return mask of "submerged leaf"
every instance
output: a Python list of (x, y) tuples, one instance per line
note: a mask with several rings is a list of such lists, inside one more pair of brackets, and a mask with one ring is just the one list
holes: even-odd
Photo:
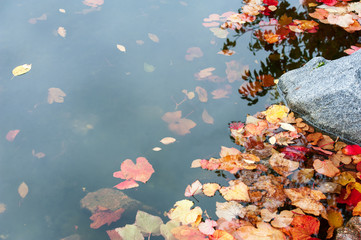
[(106, 224), (109, 225), (113, 222), (118, 221), (124, 211), (125, 210), (121, 208), (115, 211), (112, 211), (107, 208), (106, 208), (99, 206), (98, 207), (94, 214), (89, 218), (94, 222), (90, 224), (90, 227), (94, 229), (97, 229)]
[(117, 228), (115, 230), (124, 240), (128, 239), (135, 240), (144, 240), (144, 238), (141, 232), (137, 226), (133, 225), (126, 224), (125, 227)]
[(205, 123), (210, 124), (214, 124), (214, 118), (211, 116), (209, 114), (205, 108), (202, 114), (202, 118)]
[(59, 88), (49, 88), (48, 91), (48, 103), (51, 104), (54, 102), (61, 103), (65, 102), (64, 101), (64, 97), (67, 95)]
[(10, 142), (14, 141), (15, 138), (20, 131), (21, 130), (15, 129), (17, 130), (11, 130), (7, 133), (6, 138), (6, 140)]
[(27, 195), (29, 191), (28, 185), (24, 182), (23, 182), (19, 185), (18, 190), (18, 192), (21, 198), (25, 198)]

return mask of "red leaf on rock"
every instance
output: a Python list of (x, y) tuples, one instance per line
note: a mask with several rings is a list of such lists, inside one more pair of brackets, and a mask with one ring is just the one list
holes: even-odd
[(346, 147), (342, 149), (342, 153), (346, 155), (356, 155), (361, 154), (361, 147), (358, 145), (347, 145)]
[(119, 209), (113, 212), (110, 209), (99, 206), (98, 207), (94, 214), (89, 218), (94, 222), (89, 226), (94, 229), (97, 229), (106, 224), (110, 225), (111, 223), (116, 221), (119, 220), (122, 214), (125, 210), (122, 208)]

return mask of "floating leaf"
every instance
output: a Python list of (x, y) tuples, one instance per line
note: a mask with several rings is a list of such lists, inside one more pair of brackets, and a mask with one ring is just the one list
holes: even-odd
[(346, 155), (356, 155), (361, 154), (361, 147), (358, 145), (347, 145), (346, 147), (342, 149), (342, 152)]
[(202, 114), (202, 118), (205, 123), (210, 124), (214, 124), (214, 120), (212, 116), (210, 116), (208, 112), (206, 110), (205, 108)]
[(147, 72), (152, 72), (156, 69), (155, 68), (153, 65), (146, 63), (144, 63), (144, 71)]
[(195, 90), (198, 95), (199, 101), (203, 102), (207, 102), (208, 101), (207, 92), (204, 88), (197, 86)]
[(177, 140), (175, 138), (171, 137), (166, 137), (162, 139), (159, 141), (165, 145), (167, 145), (175, 142)]
[(141, 232), (145, 233), (148, 235), (152, 234), (155, 235), (160, 235), (160, 227), (163, 222), (161, 218), (157, 216), (154, 216), (145, 212), (138, 210), (136, 217), (135, 225), (139, 228)]
[(268, 223), (262, 222), (262, 221), (257, 223), (257, 228), (251, 225), (252, 226), (243, 226), (237, 229), (236, 233), (235, 234), (236, 239), (248, 240), (265, 239), (281, 239), (286, 239), (283, 233), (279, 230), (274, 228)]
[(144, 238), (141, 232), (137, 226), (133, 225), (126, 224), (125, 227), (117, 228), (115, 230), (124, 240), (128, 239), (135, 240), (144, 240)]
[(180, 135), (184, 135), (190, 133), (190, 129), (195, 127), (196, 125), (196, 123), (189, 119), (183, 118), (181, 118), (182, 113), (181, 111), (178, 111), (174, 112), (169, 112), (165, 113), (162, 117), (162, 120), (168, 123), (168, 128), (172, 131)]
[(202, 189), (202, 185), (199, 180), (197, 180), (190, 185), (188, 185), (185, 191), (185, 194), (183, 194), (187, 197), (190, 197), (197, 194), (201, 193)]
[(174, 208), (173, 208), (168, 212), (168, 216), (170, 219), (175, 220), (180, 222), (184, 225), (195, 223), (197, 221), (198, 217), (202, 215), (202, 211), (200, 207), (196, 207), (193, 209), (190, 208), (195, 204), (192, 201), (188, 200), (184, 200), (178, 201), (174, 204)]
[(121, 171), (118, 171), (113, 173), (113, 177), (118, 178), (130, 180), (131, 179), (145, 183), (149, 180), (151, 176), (154, 172), (154, 170), (152, 166), (145, 157), (138, 157), (136, 160), (136, 164), (134, 164), (132, 160), (128, 159), (125, 160), (121, 165)]
[(15, 138), (20, 131), (21, 130), (15, 129), (17, 130), (11, 130), (7, 133), (6, 137), (6, 141), (7, 140), (10, 142), (14, 141)]
[(301, 216), (295, 216), (291, 224), (292, 227), (285, 228), (285, 232), (288, 232), (288, 235), (292, 236), (292, 239), (311, 239), (311, 235), (316, 234), (318, 234), (320, 223), (318, 219), (314, 217), (308, 215), (305, 215)]
[(160, 230), (161, 234), (165, 239), (166, 240), (176, 240), (176, 239), (173, 235), (171, 231), (173, 231), (171, 230), (180, 226), (180, 222), (171, 220), (166, 223), (167, 224), (163, 224), (160, 226)]
[(196, 228), (187, 226), (180, 226), (175, 228), (171, 231), (174, 237), (179, 240), (208, 240), (208, 238)]
[(27, 195), (29, 191), (29, 189), (26, 183), (24, 182), (23, 182), (19, 185), (18, 190), (18, 192), (20, 196), (20, 197), (24, 199)]
[(203, 185), (202, 190), (205, 195), (209, 197), (214, 196), (215, 192), (220, 189), (220, 185), (216, 183), (207, 183)]
[(318, 159), (316, 159), (313, 164), (314, 169), (319, 173), (325, 175), (329, 177), (333, 177), (340, 173), (340, 170), (334, 165), (332, 161), (328, 160), (322, 161)]
[(210, 67), (202, 70), (198, 73), (196, 75), (199, 80), (209, 77), (214, 73), (212, 73), (215, 69), (214, 67)]
[(66, 31), (64, 27), (60, 27), (57, 29), (57, 33), (62, 37), (65, 38), (66, 36)]
[(104, 4), (104, 0), (84, 0), (83, 3), (85, 5), (95, 8), (103, 4)]
[(222, 196), (228, 201), (233, 201), (231, 200), (238, 201), (244, 201), (249, 202), (250, 200), (250, 198), (248, 192), (248, 186), (241, 181), (234, 180), (230, 180), (232, 181), (229, 181), (230, 186), (228, 187), (223, 187), (219, 190)]
[(218, 226), (217, 225), (217, 222), (213, 220), (209, 219), (206, 219), (205, 222), (200, 223), (198, 226), (199, 231), (204, 234), (207, 235), (212, 235), (215, 231), (214, 227)]
[(273, 105), (266, 110), (267, 111), (261, 112), (264, 113), (266, 116), (266, 120), (271, 123), (277, 123), (282, 119), (286, 117), (287, 117), (289, 110), (286, 106), (280, 105)]
[(117, 45), (117, 49), (121, 51), (122, 52), (126, 52), (126, 50), (125, 46), (118, 44)]
[(246, 209), (239, 203), (235, 201), (227, 201), (229, 202), (219, 203), (221, 202), (216, 202), (216, 216), (217, 214), (218, 218), (222, 218), (228, 221), (232, 221), (234, 219), (242, 218), (244, 217), (246, 213)]
[(157, 35), (150, 33), (148, 33), (148, 37), (154, 42), (158, 43), (159, 41), (159, 39)]
[(94, 214), (89, 218), (94, 222), (90, 224), (90, 227), (94, 229), (97, 229), (106, 224), (110, 225), (111, 223), (119, 220), (121, 216), (124, 211), (125, 210), (121, 208), (115, 211), (112, 211), (107, 208), (106, 208), (99, 206), (98, 207)]
[(162, 150), (162, 148), (158, 147), (154, 147), (152, 150), (157, 152)]
[(18, 66), (13, 69), (12, 72), (12, 73), (14, 77), (17, 76), (24, 74), (30, 71), (32, 66), (32, 64), (24, 64), (19, 66)]
[(124, 181), (114, 186), (114, 188), (116, 188), (120, 190), (128, 189), (138, 187), (139, 185), (135, 180), (131, 179)]
[(67, 95), (59, 88), (49, 88), (48, 91), (48, 103), (51, 104), (54, 102), (61, 103), (65, 102), (64, 101), (64, 97)]

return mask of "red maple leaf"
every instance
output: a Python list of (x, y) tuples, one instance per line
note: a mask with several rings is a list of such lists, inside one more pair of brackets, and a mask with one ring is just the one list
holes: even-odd
[(119, 208), (119, 209), (115, 211), (111, 211), (110, 209), (104, 207), (98, 206), (96, 210), (90, 218), (90, 220), (94, 221), (90, 225), (90, 227), (94, 229), (97, 229), (106, 224), (110, 225), (111, 223), (116, 221), (119, 220), (122, 214), (125, 210), (123, 208)]

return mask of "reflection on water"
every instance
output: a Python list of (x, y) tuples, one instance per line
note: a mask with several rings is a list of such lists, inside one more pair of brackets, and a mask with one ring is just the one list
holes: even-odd
[[(60, 239), (77, 233), (83, 239), (107, 239), (106, 230), (134, 222), (134, 213), (130, 211), (123, 214), (119, 222), (96, 230), (90, 228), (90, 212), (80, 207), (80, 201), (86, 194), (104, 188), (111, 188), (119, 182), (113, 175), (123, 161), (143, 156), (147, 158), (154, 168), (155, 172), (146, 184), (140, 183), (138, 188), (123, 191), (130, 197), (160, 212), (168, 211), (175, 202), (183, 197), (185, 187), (197, 177), (209, 181), (218, 177), (213, 173), (189, 168), (192, 161), (198, 158), (208, 158), (218, 153), (219, 146), (231, 144), (227, 124), (235, 120), (244, 120), (247, 113), (252, 114), (262, 109), (269, 100), (264, 98), (251, 108), (237, 94), (237, 89), (244, 81), (241, 77), (247, 69), (258, 69), (255, 58), (246, 46), (237, 46), (239, 54), (228, 56), (217, 54), (224, 44), (219, 34), (202, 26), (203, 19), (214, 13), (222, 13), (239, 8), (239, 1), (169, 1), (165, 0), (129, 1), (106, 1), (102, 4), (88, 5), (98, 1), (64, 1), (34, 1), (13, 0), (1, 2), (0, 19), (3, 24), (0, 35), (0, 150), (0, 239)], [(23, 75), (12, 78), (11, 69), (23, 64), (32, 64), (32, 69)], [(28, 187), (28, 192), (22, 200), (17, 189), (23, 181)], [(158, 142), (165, 137), (175, 137), (177, 142), (167, 145)], [(13, 141), (7, 141), (6, 136), (10, 130), (19, 130)], [(51, 89), (60, 89), (64, 94), (51, 95), (52, 103), (48, 102)], [(201, 204), (214, 208), (214, 202), (205, 201)], [(153, 147), (162, 147), (160, 152), (153, 151)]]

